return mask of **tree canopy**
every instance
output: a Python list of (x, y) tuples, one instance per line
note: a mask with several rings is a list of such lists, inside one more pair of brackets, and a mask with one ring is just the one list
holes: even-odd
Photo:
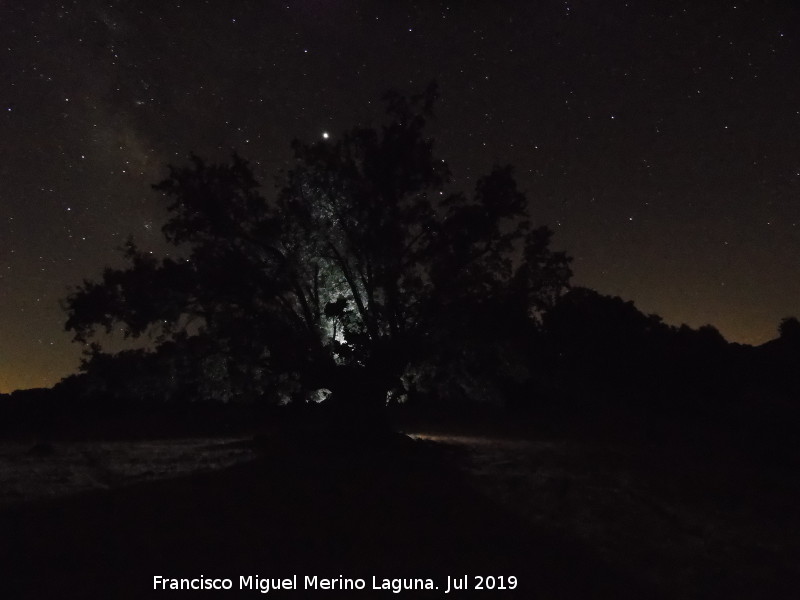
[(164, 196), (169, 219), (162, 229), (167, 241), (179, 248), (183, 258), (158, 258), (139, 250), (131, 240), (125, 248), (127, 268), (106, 270), (99, 281), (84, 281), (66, 298), (67, 327), (78, 341), (87, 342), (98, 332), (123, 329), (129, 337), (152, 335), (157, 353), (172, 356), (191, 349), (195, 364), (208, 364), (190, 375), (214, 379), (215, 385), (196, 386), (222, 399), (252, 394), (303, 401), (321, 389), (331, 390), (338, 399), (364, 407), (381, 405), (390, 390), (402, 388), (410, 369), (429, 361), (455, 360), (463, 351), (442, 352), (445, 347), (469, 346), (470, 331), (479, 346), (511, 317), (534, 323), (568, 287), (570, 257), (550, 249), (551, 230), (531, 225), (526, 196), (517, 188), (511, 166), (496, 167), (478, 181), (471, 195), (453, 190), (448, 164), (435, 155), (433, 142), (424, 131), (437, 95), (433, 86), (417, 96), (386, 94), (387, 120), (380, 128), (355, 127), (337, 139), (309, 143), (293, 142), (294, 160), (273, 194), (265, 196), (247, 161), (235, 154), (227, 164), (210, 164), (193, 155), (188, 166), (170, 167), (167, 178), (153, 187)]

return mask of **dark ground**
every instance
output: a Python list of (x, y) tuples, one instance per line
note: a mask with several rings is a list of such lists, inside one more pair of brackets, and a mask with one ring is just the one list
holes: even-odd
[[(400, 438), (369, 448), (348, 443), (332, 450), (327, 444), (315, 448), (281, 447), (268, 441), (262, 458), (224, 470), (5, 508), (0, 517), (4, 542), (0, 559), (12, 598), (139, 598), (170, 594), (151, 590), (153, 574), (175, 577), (260, 575), (275, 576), (305, 575), (363, 577), (434, 577), (442, 589), (435, 593), (405, 592), (410, 597), (443, 597), (445, 575), (517, 575), (521, 585), (513, 592), (481, 592), (474, 595), (532, 598), (651, 598), (657, 595), (629, 576), (616, 571), (583, 545), (525, 523), (465, 483), (463, 476), (443, 463), (441, 455), (432, 444)], [(390, 592), (299, 592), (280, 592), (287, 597), (370, 597)], [(235, 592), (211, 592), (229, 597)]]
[[(542, 435), (504, 424), (494, 427), (424, 427), (418, 422), (404, 426), (416, 435), (383, 437), (367, 441), (335, 432), (301, 431), (264, 434), (251, 443), (257, 458), (225, 468), (129, 485), (107, 485), (107, 489), (9, 504), (0, 510), (0, 561), (7, 598), (143, 598), (193, 592), (152, 591), (153, 577), (231, 577), (236, 589), (239, 575), (347, 577), (367, 578), (367, 591), (271, 591), (286, 598), (395, 596), (369, 590), (372, 578), (433, 577), (440, 590), (402, 592), (405, 597), (634, 598), (793, 598), (799, 580), (796, 506), (800, 496), (797, 473), (785, 466), (770, 470), (741, 456), (697, 451), (679, 440), (625, 441)], [(520, 582), (517, 590), (443, 594), (446, 575), (516, 575)], [(201, 592), (210, 597), (256, 596), (259, 591)], [(55, 442), (56, 453), (67, 443)]]

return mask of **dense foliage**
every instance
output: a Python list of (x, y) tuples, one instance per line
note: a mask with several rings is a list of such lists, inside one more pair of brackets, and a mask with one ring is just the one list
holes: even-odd
[[(79, 341), (88, 342), (98, 331), (123, 329), (128, 337), (151, 336), (166, 368), (164, 376), (203, 396), (225, 399), (253, 396), (304, 402), (329, 389), (340, 402), (366, 409), (384, 405), (388, 392), (399, 394), (434, 385), (448, 374), (474, 372), (470, 365), (489, 364), (512, 371), (499, 331), (537, 322), (566, 289), (571, 274), (567, 255), (550, 250), (550, 230), (530, 225), (527, 198), (518, 190), (510, 167), (497, 167), (478, 181), (472, 194), (451, 191), (448, 165), (438, 157), (424, 131), (436, 97), (433, 87), (412, 98), (387, 94), (387, 123), (380, 128), (355, 127), (336, 141), (294, 142), (295, 160), (274, 195), (265, 198), (247, 162), (236, 155), (229, 164), (210, 165), (195, 156), (188, 167), (170, 168), (169, 177), (154, 187), (165, 196), (169, 218), (162, 232), (185, 258), (157, 258), (138, 250), (133, 241), (126, 247), (127, 269), (107, 269), (99, 281), (85, 281), (66, 298), (67, 326)], [(96, 346), (86, 368), (103, 353)]]

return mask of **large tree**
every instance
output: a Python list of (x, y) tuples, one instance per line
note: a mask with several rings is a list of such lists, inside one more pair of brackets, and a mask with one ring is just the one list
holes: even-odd
[(510, 167), (497, 167), (478, 181), (472, 195), (451, 192), (448, 165), (436, 156), (424, 130), (435, 99), (434, 87), (412, 98), (387, 93), (387, 122), (380, 129), (356, 127), (336, 140), (294, 144), (295, 160), (272, 197), (264, 198), (247, 162), (235, 155), (230, 164), (210, 165), (195, 156), (186, 167), (170, 168), (168, 178), (154, 187), (165, 196), (169, 218), (163, 230), (168, 242), (178, 246), (185, 258), (156, 258), (127, 245), (128, 268), (106, 270), (100, 281), (85, 281), (66, 298), (67, 327), (84, 343), (98, 331), (123, 329), (128, 336), (150, 335), (173, 354), (196, 338), (205, 339), (206, 359), (217, 370), (202, 370), (220, 381), (228, 396), (250, 391), (298, 400), (320, 389), (332, 390), (336, 402), (366, 413), (383, 405), (389, 391), (398, 387), (410, 368), (435, 359), (443, 368), (464, 352), (442, 350), (472, 340), (481, 345), (513, 315), (534, 322), (565, 291), (570, 275), (568, 256), (549, 250), (551, 232), (545, 227), (531, 227), (526, 197), (518, 190)]

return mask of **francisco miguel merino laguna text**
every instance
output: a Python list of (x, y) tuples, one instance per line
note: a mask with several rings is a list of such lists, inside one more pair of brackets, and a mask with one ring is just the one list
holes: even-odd
[[(153, 590), (233, 590), (234, 581), (229, 578), (207, 578), (202, 575), (196, 578), (170, 578), (157, 575), (153, 578)], [(270, 578), (250, 575), (238, 577), (238, 589), (258, 591), (263, 594), (280, 590), (299, 590), (297, 575), (283, 578)], [(324, 591), (333, 590), (367, 590), (367, 581), (362, 578), (348, 578), (341, 576), (330, 578), (305, 575), (302, 581), (303, 589)], [(371, 580), (373, 590), (383, 590), (395, 593), (412, 590), (432, 590), (439, 589), (431, 578), (380, 578), (373, 576)], [(510, 590), (517, 588), (517, 578), (513, 576), (476, 576), (474, 589), (487, 589)], [(444, 594), (454, 590), (463, 590), (469, 588), (468, 575), (456, 577), (447, 576)]]
[[(157, 575), (153, 579), (153, 590), (233, 590), (234, 581), (229, 578), (206, 578), (202, 576), (195, 578), (169, 578)], [(298, 575), (284, 578), (271, 578), (252, 576), (238, 576), (238, 590), (256, 590), (265, 594), (271, 591), (301, 589), (298, 585)], [(367, 590), (367, 581), (362, 578), (348, 578), (341, 576), (330, 578), (305, 575), (302, 581), (304, 590)], [(372, 590), (390, 590), (396, 593), (404, 590), (427, 589), (436, 589), (432, 579), (412, 578), (380, 579), (372, 576)]]

